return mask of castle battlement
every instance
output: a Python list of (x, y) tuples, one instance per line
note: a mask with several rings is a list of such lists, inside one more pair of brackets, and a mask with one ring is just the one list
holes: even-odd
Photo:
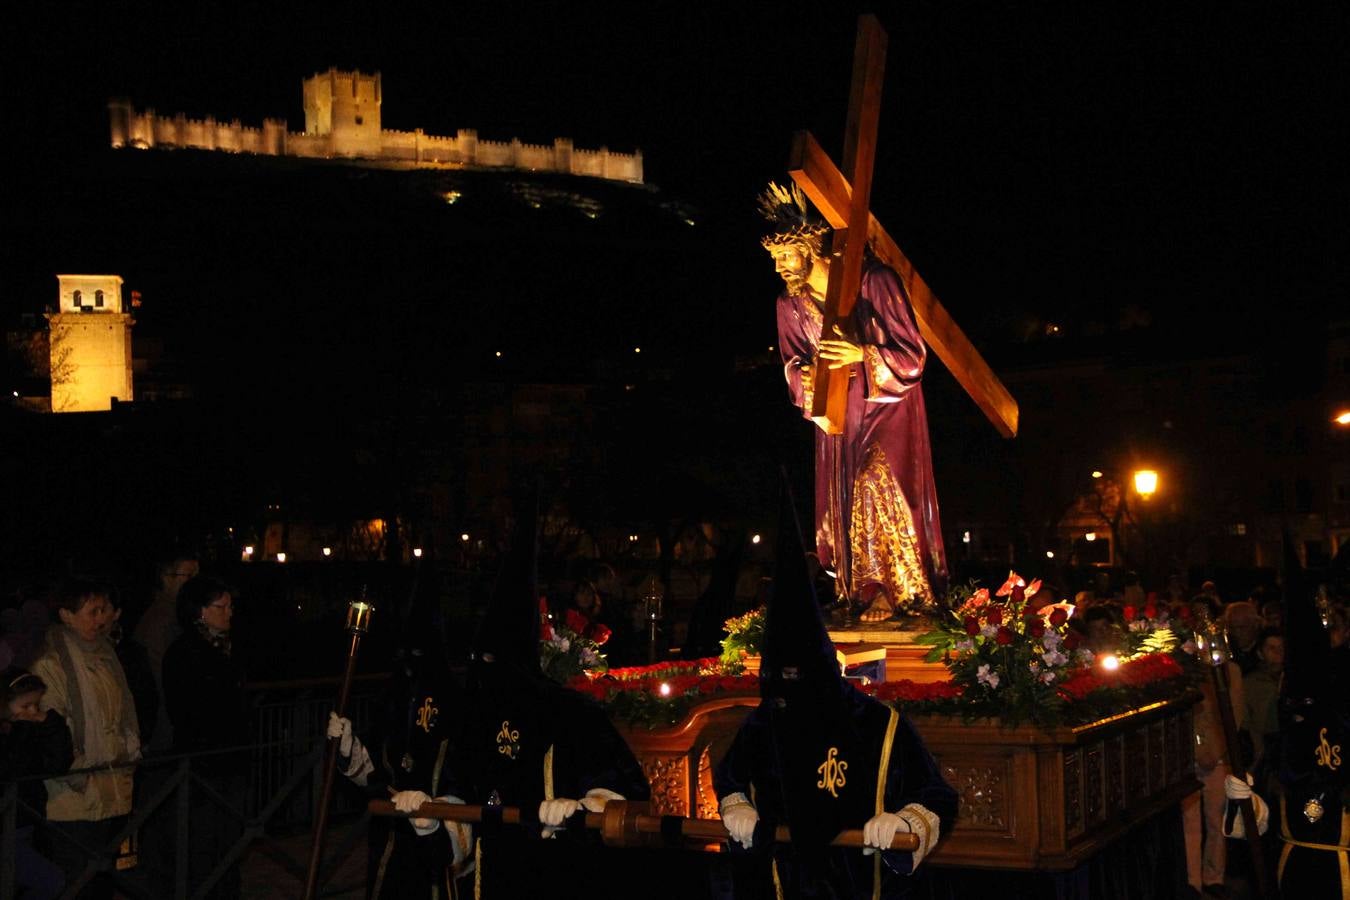
[(245, 126), (238, 120), (190, 119), (181, 113), (163, 117), (153, 109), (136, 110), (128, 99), (115, 99), (109, 102), (111, 147), (116, 148), (185, 148), (266, 155), (378, 162), (385, 166), (416, 168), (513, 168), (564, 173), (636, 183), (643, 183), (642, 152), (616, 153), (602, 147), (597, 150), (574, 148), (570, 138), (555, 138), (552, 145), (525, 144), (517, 139), (498, 141), (479, 139), (476, 129), (459, 129), (455, 136), (428, 135), (420, 129), (406, 131), (381, 128), (382, 80), (380, 73), (368, 74), (331, 68), (302, 81), (306, 130), (292, 133), (283, 119), (265, 118), (260, 126)]

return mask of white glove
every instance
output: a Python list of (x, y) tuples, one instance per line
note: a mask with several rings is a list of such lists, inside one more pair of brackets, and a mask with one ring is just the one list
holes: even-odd
[[(1229, 801), (1236, 802), (1247, 799), (1251, 800), (1256, 817), (1258, 834), (1266, 834), (1269, 822), (1269, 808), (1259, 795), (1251, 789), (1251, 775), (1247, 776), (1248, 780), (1245, 782), (1231, 775), (1225, 776), (1225, 795)], [(1225, 830), (1226, 836), (1237, 839), (1245, 839), (1245, 822), (1240, 812), (1234, 816), (1232, 831)]]
[[(419, 809), (421, 805), (432, 800), (431, 796), (421, 791), (412, 790), (395, 792), (391, 799), (396, 809), (404, 813), (414, 812)], [(412, 817), (408, 820), (416, 832), (420, 835), (432, 834), (440, 825), (439, 819)]]
[(351, 757), (351, 750), (354, 738), (350, 719), (338, 716), (335, 711), (330, 711), (327, 729), (327, 738), (339, 740), (339, 752), (344, 757)]
[(1237, 778), (1230, 774), (1225, 777), (1225, 794), (1228, 800), (1237, 801), (1251, 798), (1253, 794), (1250, 780), (1245, 782)]
[(352, 732), (351, 721), (344, 717), (340, 717), (334, 712), (330, 712), (327, 733), (328, 739), (338, 739), (339, 756), (348, 761), (342, 767), (343, 774), (358, 785), (365, 786), (368, 775), (373, 771), (374, 766), (365, 747)]
[(938, 816), (919, 803), (909, 803), (899, 811), (898, 816), (910, 832), (916, 834), (919, 840), (918, 847), (912, 854), (911, 873), (918, 869), (922, 861), (937, 843), (940, 837), (940, 822)]
[(542, 830), (541, 834), (543, 838), (551, 838), (560, 830), (563, 823), (567, 817), (583, 808), (582, 803), (577, 800), (565, 798), (554, 798), (556, 799), (542, 801), (539, 808), (539, 821), (545, 826)]
[(744, 793), (737, 792), (722, 798), (720, 805), (720, 815), (723, 823), (732, 839), (746, 849), (750, 849), (753, 842), (753, 834), (759, 819), (757, 810)]
[(876, 815), (865, 824), (863, 830), (864, 856), (872, 855), (878, 849), (889, 849), (892, 841), (901, 824), (906, 824), (906, 831), (911, 829), (898, 814), (883, 812)]
[(588, 812), (597, 813), (603, 812), (608, 801), (625, 799), (622, 794), (603, 788), (592, 788), (581, 798), (580, 803)]

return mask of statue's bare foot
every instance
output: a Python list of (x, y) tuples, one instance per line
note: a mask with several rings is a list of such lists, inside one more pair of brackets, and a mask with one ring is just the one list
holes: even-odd
[(860, 621), (864, 623), (878, 623), (887, 621), (893, 616), (894, 611), (883, 594), (877, 597), (867, 609), (860, 615)]

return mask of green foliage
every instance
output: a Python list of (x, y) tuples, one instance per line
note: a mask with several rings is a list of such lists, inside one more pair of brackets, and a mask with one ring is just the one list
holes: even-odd
[(721, 641), (722, 650), (720, 661), (723, 673), (730, 675), (738, 675), (744, 671), (744, 658), (761, 654), (764, 635), (765, 609), (761, 607), (743, 615), (726, 620), (724, 626), (728, 635)]

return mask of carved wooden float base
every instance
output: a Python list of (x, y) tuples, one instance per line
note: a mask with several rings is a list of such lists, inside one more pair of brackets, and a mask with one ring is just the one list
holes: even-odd
[[(1074, 868), (1142, 822), (1173, 806), (1199, 787), (1193, 776), (1192, 695), (1146, 707), (1086, 725), (1046, 730), (1027, 725), (1005, 729), (997, 719), (967, 723), (946, 717), (920, 716), (912, 720), (961, 799), (957, 824), (929, 859), (934, 865), (1020, 870), (1062, 871)], [(712, 789), (711, 770), (726, 750), (745, 715), (759, 702), (756, 696), (722, 696), (696, 706), (681, 724), (667, 729), (620, 728), (651, 782), (653, 813), (717, 818), (717, 801)]]

